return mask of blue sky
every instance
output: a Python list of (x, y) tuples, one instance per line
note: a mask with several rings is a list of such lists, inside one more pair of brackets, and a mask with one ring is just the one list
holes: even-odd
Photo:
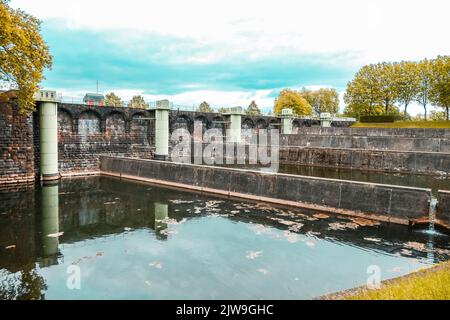
[(184, 1), (179, 0), (149, 1), (129, 0), (125, 2), (96, 0), (60, 1), (43, 0), (37, 1), (13, 0), (12, 7), (19, 7), (43, 20), (43, 34), (54, 57), (54, 68), (47, 72), (43, 86), (61, 91), (65, 97), (80, 98), (85, 92), (95, 91), (97, 79), (102, 92), (114, 91), (127, 101), (133, 94), (142, 94), (149, 101), (167, 98), (177, 104), (196, 105), (205, 100), (214, 106), (248, 105), (252, 99), (267, 110), (273, 106), (273, 100), (282, 88), (321, 87), (334, 87), (343, 94), (347, 83), (360, 66), (370, 62), (428, 58), (450, 53), (450, 42), (445, 40), (450, 29), (446, 13), (450, 8), (445, 0), (413, 1), (373, 1), (341, 0), (294, 1), (288, 0), (266, 1), (241, 0), (215, 1), (200, 0)]

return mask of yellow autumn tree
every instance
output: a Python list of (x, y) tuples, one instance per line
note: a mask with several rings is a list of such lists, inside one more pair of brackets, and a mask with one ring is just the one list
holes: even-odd
[(9, 92), (1, 94), (0, 100), (8, 100), (12, 97), (10, 90), (16, 90), (13, 96), (17, 99), (21, 114), (27, 114), (34, 109), (34, 94), (39, 90), (39, 84), (44, 78), (43, 73), (46, 68), (51, 68), (52, 60), (49, 50), (40, 33), (40, 21), (34, 17), (19, 9), (13, 9), (8, 4), (9, 0), (0, 0), (0, 88), (9, 90)]
[(280, 93), (278, 97), (275, 101), (274, 111), (275, 115), (280, 115), (283, 108), (284, 109), (292, 109), (294, 114), (297, 116), (306, 116), (312, 114), (312, 107), (305, 98), (303, 98), (300, 92), (294, 90), (288, 89), (283, 89)]

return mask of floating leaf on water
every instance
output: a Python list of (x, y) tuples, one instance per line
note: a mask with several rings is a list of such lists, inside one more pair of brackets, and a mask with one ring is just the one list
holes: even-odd
[(165, 229), (160, 232), (161, 234), (169, 236), (169, 235), (173, 235), (179, 233), (175, 230), (167, 229)]
[(111, 205), (116, 204), (116, 202), (105, 202), (104, 205)]
[(373, 238), (368, 237), (364, 238), (364, 240), (374, 242), (381, 242), (382, 240), (378, 238)]
[(60, 232), (58, 233), (48, 234), (47, 237), (54, 238), (56, 238), (61, 236), (65, 233), (64, 232)]
[(314, 248), (316, 245), (317, 244), (313, 241), (306, 241), (306, 245), (311, 248)]
[(299, 241), (299, 236), (295, 233), (288, 231), (284, 231), (283, 234), (287, 241), (291, 243), (295, 243)]
[(312, 237), (320, 235), (322, 233), (318, 232), (309, 231), (305, 234), (309, 237)]
[(330, 217), (329, 215), (321, 213), (317, 213), (319, 214), (314, 214), (313, 217), (319, 219), (326, 219)]
[(6, 246), (5, 249), (8, 249), (6, 250), (11, 249), (12, 249), (16, 248), (16, 245), (8, 245), (10, 246)]
[(373, 220), (368, 219), (364, 218), (356, 217), (355, 218), (351, 218), (349, 219), (360, 226), (376, 226), (380, 225), (380, 222)]
[(153, 284), (148, 280), (146, 280), (145, 283), (147, 286), (151, 286)]
[(162, 264), (159, 262), (156, 261), (154, 262), (149, 263), (149, 266), (159, 269), (162, 269)]
[(128, 231), (127, 232), (132, 230), (132, 228), (126, 227), (124, 227), (124, 231)]
[(233, 210), (229, 212), (233, 214), (237, 214), (241, 211), (237, 210)]
[(411, 250), (409, 250), (403, 249), (399, 252), (404, 255), (411, 256), (413, 255)]
[(269, 270), (262, 268), (258, 269), (257, 270), (257, 271), (265, 275), (269, 274), (271, 272)]
[(301, 223), (297, 223), (288, 227), (288, 230), (295, 232), (301, 231), (299, 230), (305, 225)]
[(247, 251), (247, 253), (246, 258), (249, 259), (255, 259), (261, 256), (262, 255), (262, 251)]
[(360, 226), (357, 224), (352, 222), (342, 223), (336, 222), (332, 222), (334, 223), (329, 223), (329, 225), (328, 229), (331, 230), (337, 230), (356, 229)]
[(414, 242), (408, 242), (404, 244), (404, 248), (405, 247), (409, 249), (413, 249), (419, 251), (426, 251), (426, 245), (422, 243)]
[(98, 257), (100, 257), (104, 255), (104, 253), (102, 252), (97, 252), (96, 255)]
[(247, 227), (255, 233), (255, 234), (259, 235), (264, 234), (268, 234), (272, 232), (272, 229), (261, 224), (257, 224), (255, 225), (251, 225)]

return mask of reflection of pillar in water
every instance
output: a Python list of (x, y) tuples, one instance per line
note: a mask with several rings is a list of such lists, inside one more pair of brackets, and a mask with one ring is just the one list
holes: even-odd
[(167, 217), (168, 219), (168, 204), (165, 204), (156, 202), (154, 203), (155, 221), (155, 231), (157, 235), (161, 235), (161, 231), (167, 229), (167, 224), (163, 222)]
[(43, 186), (41, 195), (42, 229), (42, 253), (41, 266), (49, 266), (57, 263), (58, 249), (59, 241), (58, 237), (59, 229), (59, 203), (58, 199), (59, 187), (58, 185), (54, 185), (50, 186)]

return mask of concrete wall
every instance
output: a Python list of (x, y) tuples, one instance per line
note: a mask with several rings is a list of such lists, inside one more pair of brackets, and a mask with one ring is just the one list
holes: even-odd
[[(437, 136), (447, 134), (445, 131), (439, 134), (433, 130), (434, 134), (429, 132), (423, 136), (412, 137), (414, 136), (386, 135), (360, 135), (357, 131), (355, 135), (347, 134), (348, 135), (331, 134), (327, 131), (320, 134), (313, 134), (308, 131), (302, 130), (302, 133), (291, 135), (282, 135), (281, 140), (281, 144), (287, 146), (303, 146), (314, 147), (337, 148), (371, 149), (382, 150), (414, 151), (435, 152), (443, 152), (450, 153), (450, 137), (436, 137)], [(309, 128), (314, 132), (316, 128)], [(427, 137), (429, 134), (434, 137)]]
[(440, 224), (448, 228), (450, 228), (450, 191), (446, 190), (439, 190), (438, 195), (438, 206), (436, 214), (436, 218), (439, 224)]
[(409, 152), (389, 150), (346, 149), (320, 148), (288, 147), (282, 147), (280, 150), (280, 163), (327, 167), (377, 171), (422, 174), (445, 175), (450, 174), (450, 153), (416, 152)]
[(374, 219), (397, 223), (406, 224), (416, 219), (427, 219), (429, 214), (429, 202), (431, 198), (431, 189), (412, 188), (329, 179), (281, 174), (270, 174), (254, 171), (155, 161), (101, 156), (101, 172), (104, 174), (145, 181), (164, 184), (194, 190), (275, 203), (335, 212), (344, 214), (369, 216)]
[(18, 109), (14, 105), (8, 104), (0, 104), (0, 185), (33, 182), (35, 177), (34, 164), (33, 131), (32, 120), (32, 116), (23, 116), (18, 113)]
[(336, 136), (368, 136), (372, 137), (377, 136), (389, 136), (417, 138), (450, 138), (450, 129), (415, 128), (337, 128), (333, 127), (329, 128), (324, 128), (317, 127), (313, 128), (300, 128), (298, 133), (302, 135), (323, 135), (327, 136), (331, 135)]

